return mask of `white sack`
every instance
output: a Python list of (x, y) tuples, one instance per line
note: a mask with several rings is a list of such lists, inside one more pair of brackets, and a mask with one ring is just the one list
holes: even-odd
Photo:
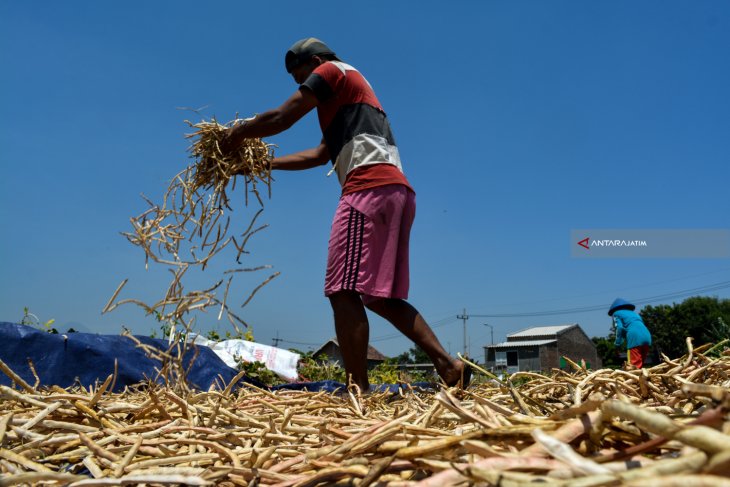
[(290, 381), (296, 380), (298, 376), (296, 368), (301, 355), (275, 347), (238, 339), (225, 340), (220, 342), (211, 341), (199, 335), (193, 340), (196, 345), (209, 347), (230, 367), (237, 368), (236, 357), (249, 362), (262, 362), (269, 369), (281, 377)]

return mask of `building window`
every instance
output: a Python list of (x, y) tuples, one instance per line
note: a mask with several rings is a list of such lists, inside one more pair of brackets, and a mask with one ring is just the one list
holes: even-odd
[(514, 367), (518, 366), (518, 352), (516, 351), (509, 351), (507, 352), (506, 353), (506, 358), (507, 366), (510, 367)]
[(495, 354), (495, 366), (498, 367), (506, 367), (507, 365), (507, 353), (504, 351), (496, 351)]

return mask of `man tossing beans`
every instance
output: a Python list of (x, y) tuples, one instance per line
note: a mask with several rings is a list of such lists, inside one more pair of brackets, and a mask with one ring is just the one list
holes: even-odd
[(324, 139), (315, 147), (271, 160), (271, 170), (306, 170), (331, 162), (343, 189), (331, 228), (324, 291), (332, 306), (336, 332), (348, 378), (364, 392), (369, 388), (366, 359), (369, 336), (369, 325), (365, 307), (386, 319), (428, 354), (446, 385), (468, 385), (470, 368), (447, 353), (421, 314), (407, 301), (409, 286), (409, 236), (415, 213), (415, 193), (404, 174), (400, 157), (387, 116), (368, 81), (353, 67), (341, 61), (327, 45), (315, 38), (306, 38), (295, 43), (287, 52), (285, 58), (286, 69), (300, 86), (284, 104), (230, 128), (223, 149), (232, 151), (247, 138), (272, 136), (286, 130), (316, 107)]

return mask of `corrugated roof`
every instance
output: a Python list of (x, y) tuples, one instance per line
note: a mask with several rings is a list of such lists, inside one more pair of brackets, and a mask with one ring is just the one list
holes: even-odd
[(510, 348), (532, 346), (537, 346), (544, 345), (557, 342), (557, 339), (545, 339), (543, 340), (536, 340), (514, 341), (510, 342), (510, 341), (498, 343), (499, 344), (485, 346), (485, 348)]
[(512, 337), (519, 338), (525, 337), (540, 336), (554, 336), (561, 332), (572, 327), (577, 326), (576, 323), (571, 324), (548, 326), (531, 327), (513, 334), (507, 335), (508, 339)]

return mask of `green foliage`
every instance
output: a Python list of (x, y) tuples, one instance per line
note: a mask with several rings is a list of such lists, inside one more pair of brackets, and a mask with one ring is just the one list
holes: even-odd
[(24, 314), (19, 324), (21, 324), (34, 327), (53, 334), (58, 334), (58, 331), (51, 326), (55, 323), (55, 319), (51, 319), (42, 324), (39, 319), (35, 314), (31, 313), (28, 307), (24, 307)]
[[(369, 374), (372, 383), (395, 383), (431, 382), (436, 379), (431, 372), (410, 369), (402, 370), (397, 370), (397, 380), (393, 380), (393, 373), (381, 374), (378, 367), (372, 370), (378, 370), (378, 372)], [(430, 358), (419, 346), (415, 345), (413, 347), (397, 356), (387, 360), (381, 367), (389, 369), (391, 364), (394, 365), (398, 364), (402, 365), (413, 364), (433, 364)]]
[(597, 350), (597, 354), (602, 362), (604, 368), (618, 368), (622, 367), (623, 363), (622, 359), (618, 356), (621, 350), (614, 345), (615, 339), (615, 331), (613, 331), (606, 337), (593, 337), (592, 340), (595, 345)]
[(386, 360), (368, 371), (368, 378), (371, 384), (393, 384), (402, 382), (403, 378), (401, 372), (393, 361), (389, 360)]
[(414, 362), (412, 362), (412, 358), (409, 351), (405, 352), (404, 352), (397, 356), (392, 358), (396, 363), (401, 364), (409, 364)]
[(712, 337), (711, 341), (715, 343), (719, 342), (725, 339), (730, 338), (730, 324), (724, 320), (722, 316), (718, 316), (715, 322), (711, 323), (709, 327), (708, 334)]
[[(245, 331), (233, 331), (227, 330), (223, 336), (216, 330), (212, 329), (207, 332), (204, 336), (209, 340), (218, 342), (218, 341), (234, 339), (241, 339), (254, 342), (253, 330), (250, 325)], [(169, 337), (173, 326), (177, 327), (178, 321), (166, 319), (160, 312), (156, 311), (154, 315), (159, 324), (159, 331), (162, 339)], [(153, 329), (150, 333), (151, 338), (158, 338), (158, 330)]]
[(400, 371), (400, 382), (406, 383), (423, 382), (432, 382), (438, 379), (433, 373), (424, 371), (414, 370), (408, 370), (404, 371)]
[[(304, 353), (295, 350), (296, 354), (300, 352), (301, 356), (297, 369), (301, 380), (315, 382), (329, 380), (346, 383), (345, 371), (338, 363), (329, 363), (325, 356), (321, 362), (312, 358), (313, 352)], [(368, 371), (368, 377), (371, 384), (385, 384), (408, 383), (433, 380), (424, 373), (416, 371), (405, 372), (400, 370), (395, 360), (389, 359)], [(257, 380), (269, 386), (285, 383), (282, 379), (273, 372), (267, 369), (263, 362), (248, 362), (241, 360), (238, 364), (238, 370), (246, 370), (246, 376)]]
[(510, 378), (505, 381), (509, 384), (510, 384), (515, 387), (519, 387), (524, 385), (534, 380), (535, 380), (535, 378), (530, 376), (519, 376), (515, 378)]
[(221, 341), (221, 338), (219, 334), (216, 330), (211, 330), (206, 333), (205, 337), (209, 340), (217, 342)]
[(395, 363), (402, 364), (423, 364), (432, 363), (432, 361), (428, 355), (418, 346), (414, 345), (411, 349), (397, 356), (393, 359)]
[(277, 374), (267, 368), (265, 364), (259, 361), (250, 362), (242, 360), (238, 361), (238, 369), (246, 371), (246, 376), (255, 379), (268, 386), (270, 386), (281, 383), (282, 381)]
[(220, 334), (217, 330), (210, 330), (206, 333), (205, 337), (210, 340), (218, 342), (219, 341), (235, 339), (240, 339), (253, 342), (254, 340), (253, 332), (252, 327), (249, 326), (245, 332), (237, 331), (232, 333), (230, 330), (226, 330), (226, 331), (222, 338)]
[(726, 323), (730, 322), (730, 299), (719, 299), (715, 297), (691, 297), (680, 303), (671, 305), (647, 306), (641, 310), (640, 314), (644, 322), (652, 334), (654, 342), (661, 352), (672, 358), (682, 356), (687, 352), (686, 337), (692, 337), (696, 344), (715, 343), (730, 336)]
[(321, 361), (318, 361), (313, 358), (313, 352), (308, 352), (301, 355), (298, 366), (298, 373), (303, 380), (315, 382), (317, 381), (330, 380), (345, 382), (346, 378), (345, 370), (338, 364), (329, 364), (325, 355), (321, 355)]
[[(264, 362), (256, 361), (251, 362), (244, 360), (240, 357), (236, 356), (237, 368), (246, 372), (245, 376), (254, 379), (268, 386), (284, 383), (283, 380), (275, 373), (267, 368)], [(228, 329), (222, 339), (217, 330), (210, 330), (205, 335), (207, 339), (218, 342), (224, 340), (239, 339), (254, 342), (253, 328), (249, 326), (245, 332), (238, 331), (232, 332)]]
[[(163, 315), (159, 311), (155, 311), (155, 318), (159, 324), (159, 331), (162, 333), (160, 338), (165, 339), (169, 337), (172, 329), (172, 325), (169, 321), (164, 319)], [(150, 338), (157, 338), (157, 330), (153, 329), (150, 334)]]

